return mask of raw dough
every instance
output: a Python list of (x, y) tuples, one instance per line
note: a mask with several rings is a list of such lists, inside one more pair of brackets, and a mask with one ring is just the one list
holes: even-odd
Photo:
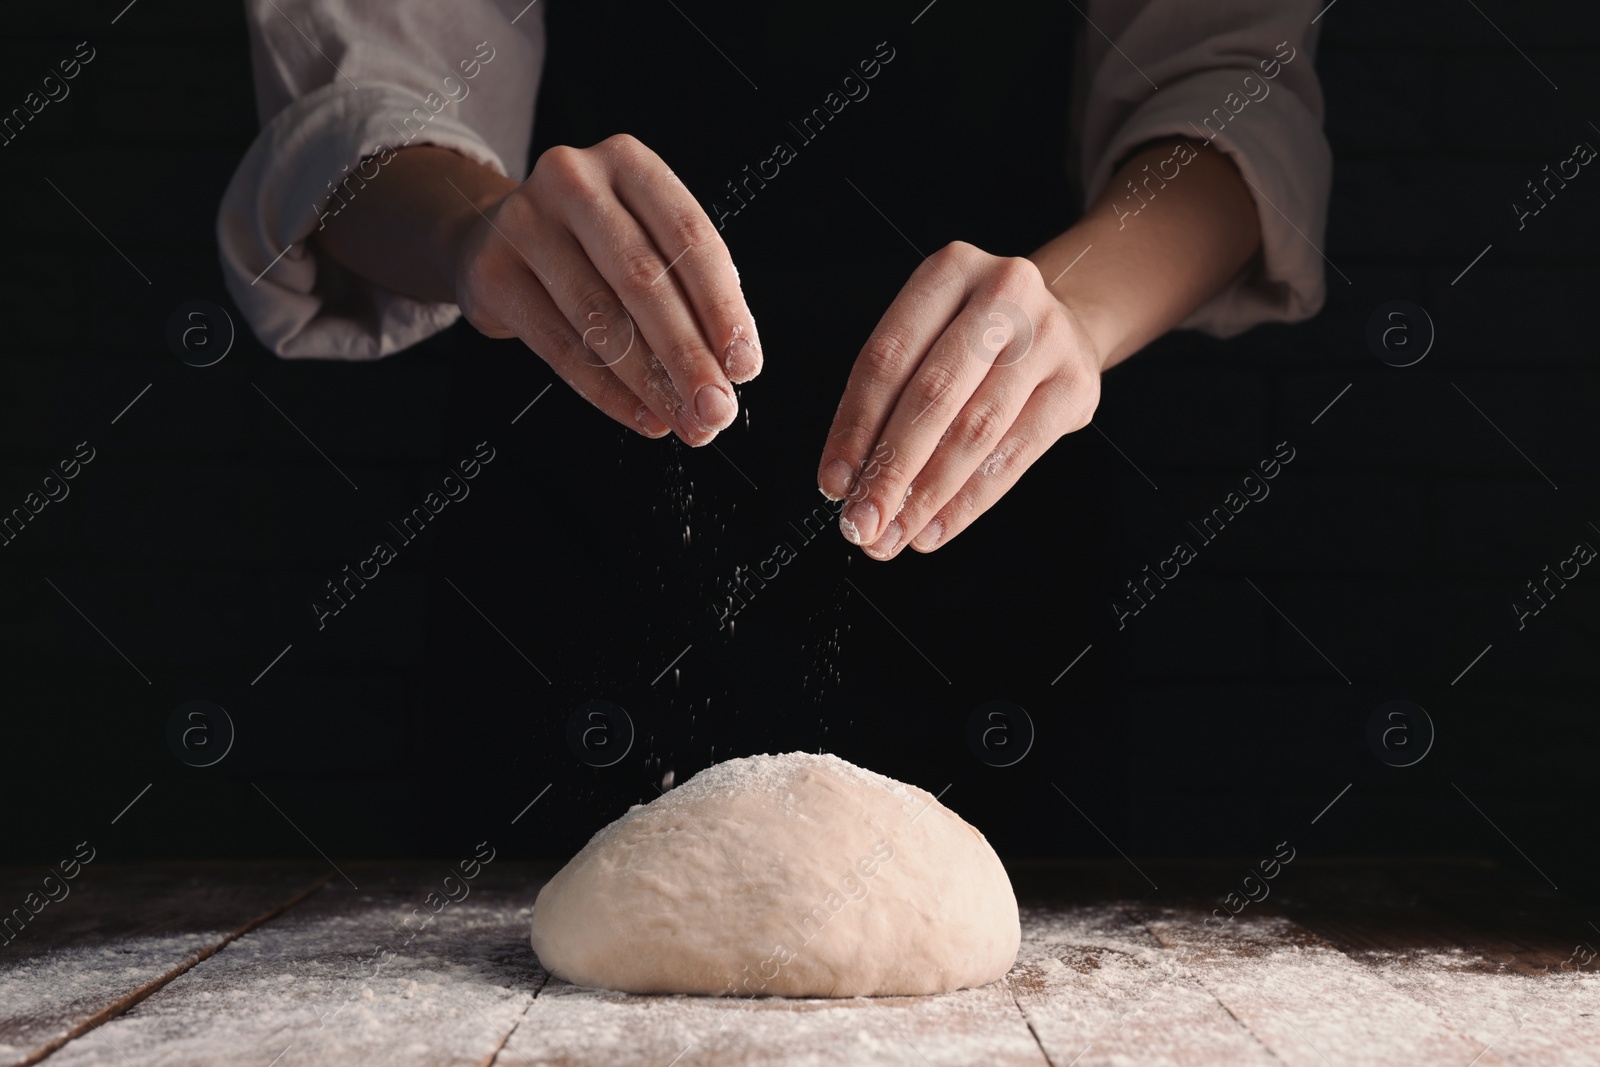
[(928, 994), (981, 985), (1002, 977), (1014, 962), (1021, 938), (1017, 904), (1007, 874), (986, 838), (928, 793), (832, 756), (796, 752), (735, 759), (710, 767), (647, 805), (637, 806), (599, 832), (537, 895), (530, 940), (545, 969), (568, 982), (630, 992), (835, 997)]

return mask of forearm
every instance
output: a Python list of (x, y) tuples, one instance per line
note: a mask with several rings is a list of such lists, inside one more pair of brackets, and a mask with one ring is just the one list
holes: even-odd
[(418, 146), (398, 150), (371, 179), (350, 181), (354, 196), (344, 195), (344, 205), (315, 232), (316, 243), (326, 254), (370, 282), (420, 300), (447, 302), (456, 301), (455, 254), (462, 236), (479, 217), (519, 183), (446, 148)]
[[(1260, 249), (1259, 219), (1251, 192), (1231, 160), (1215, 149), (1204, 145), (1170, 178), (1171, 162), (1182, 137), (1150, 142), (1121, 165), (1080, 221), (1031, 255), (1054, 294), (1085, 329), (1104, 370), (1121, 361), (1173, 327), (1233, 278)], [(1127, 186), (1130, 179), (1138, 189), (1137, 197)]]

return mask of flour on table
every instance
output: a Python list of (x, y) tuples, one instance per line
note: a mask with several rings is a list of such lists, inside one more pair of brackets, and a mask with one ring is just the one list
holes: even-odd
[(631, 992), (750, 996), (838, 997), (930, 994), (981, 985), (1003, 977), (1015, 959), (1021, 937), (1017, 905), (1007, 874), (985, 837), (925, 791), (853, 765), (835, 756), (795, 752), (739, 758), (712, 766), (647, 805), (637, 806), (599, 832), (538, 894), (530, 940), (545, 969), (571, 983)]

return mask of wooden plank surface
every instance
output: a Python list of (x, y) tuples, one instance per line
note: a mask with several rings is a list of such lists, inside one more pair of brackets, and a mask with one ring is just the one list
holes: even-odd
[[(31, 1063), (206, 958), (233, 937), (300, 900), (326, 879), (326, 867), (301, 864), (179, 863), (135, 867), (98, 862), (84, 866), (69, 883), (66, 896), (44, 906), (0, 952), (0, 1063)], [(26, 894), (39, 889), (45, 871), (27, 869), (0, 874), (0, 900), (22, 907)]]
[(1287, 883), (1271, 903), (1353, 955), (1369, 954), (1375, 959), (1394, 952), (1440, 948), (1464, 950), (1481, 959), (1480, 967), (1492, 972), (1506, 971), (1531, 976), (1558, 970), (1587, 932), (1589, 943), (1600, 942), (1600, 934), (1564, 896), (1524, 883), (1505, 885), (1503, 872), (1493, 867), (1475, 868), (1463, 879), (1461, 869), (1421, 863), (1404, 865), (1349, 864), (1310, 880)]
[(668, 1067), (724, 1067), (747, 1064), (848, 1064), (857, 1067), (963, 1067), (976, 1064), (998, 1067), (1050, 1067), (1004, 983), (939, 996), (831, 999), (644, 997), (577, 988), (555, 979), (535, 1001), (496, 1063), (518, 1067), (535, 1064), (551, 1067)]
[[(1298, 863), (1274, 884), (1273, 895), (1226, 924), (1203, 925), (1237, 864), (1141, 864), (1141, 872), (1120, 861), (1015, 865), (1025, 938), (1015, 967), (1001, 983), (938, 997), (823, 1000), (640, 997), (575, 987), (547, 978), (526, 942), (532, 903), (549, 866), (486, 865), (465, 896), (408, 939), (403, 922), (443, 887), (449, 864), (345, 866), (360, 890), (337, 877), (307, 895), (311, 870), (222, 864), (103, 871), (96, 896), (85, 882), (0, 955), (0, 1015), (10, 1063), (78, 1029), (43, 1061), (49, 1065), (254, 1064), (264, 1067), (318, 1067), (325, 1064), (574, 1065), (887, 1064), (985, 1064), (1072, 1067), (1115, 1064), (1344, 1066), (1441, 1063), (1450, 1067), (1595, 1063), (1600, 1036), (1600, 959), (1570, 958), (1584, 910), (1496, 868), (1468, 864)], [(0, 892), (26, 885), (35, 875), (0, 871)]]
[(1429, 1007), (1403, 993), (1323, 939), (1263, 905), (1248, 908), (1221, 929), (1204, 927), (1208, 907), (1141, 905), (1129, 910), (1167, 947), (1177, 953), (1185, 967), (1281, 1061), (1293, 1067), (1324, 1067), (1331, 1062), (1346, 1067), (1409, 1067), (1416, 1064), (1469, 1064), (1497, 1067), (1481, 1043), (1451, 1026)]
[(1024, 909), (1024, 943), (1007, 983), (1053, 1064), (1075, 1063), (1079, 1067), (1135, 1063), (1153, 1067), (1197, 1067), (1219, 1063), (1249, 1067), (1277, 1063), (1271, 1053), (1201, 985), (1143, 925), (1132, 920), (1118, 905), (1101, 903), (1074, 907), (1034, 906)]
[(1461, 879), (1458, 870), (1429, 864), (1384, 868), (1368, 864), (1290, 891), (1279, 904), (1282, 910), (1376, 972), (1387, 983), (1435, 1011), (1445, 1022), (1491, 1049), (1480, 1063), (1496, 1058), (1517, 1065), (1588, 1065), (1600, 1058), (1600, 957), (1589, 961), (1585, 947), (1600, 943), (1600, 935), (1581, 938), (1588, 925), (1580, 910), (1558, 894), (1506, 880), (1505, 872), (1490, 868)]
[[(440, 890), (451, 869), (442, 862), (372, 870), (346, 866), (360, 889), (336, 879), (300, 906), (237, 939), (202, 965), (177, 978), (130, 1011), (70, 1043), (47, 1060), (50, 1067), (251, 1064), (302, 1067), (325, 1064), (446, 1065), (474, 1067), (491, 1059), (546, 979), (527, 942), (532, 904), (541, 881), (526, 868), (499, 863), (482, 868), (461, 901), (448, 903), (424, 924), (427, 894)], [(414, 936), (402, 924), (421, 907), (424, 915), (413, 919)]]

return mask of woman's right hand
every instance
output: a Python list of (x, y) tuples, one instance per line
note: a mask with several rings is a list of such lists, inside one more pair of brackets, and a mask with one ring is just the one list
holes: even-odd
[(456, 300), (468, 321), (488, 337), (519, 337), (583, 397), (622, 424), (654, 439), (675, 431), (687, 445), (703, 445), (734, 420), (738, 409), (731, 385), (753, 379), (763, 365), (759, 339), (728, 250), (697, 201), (659, 157), (632, 136), (618, 134), (586, 150), (559, 145), (542, 154), (529, 178), (497, 201), (459, 214), (454, 273)]

